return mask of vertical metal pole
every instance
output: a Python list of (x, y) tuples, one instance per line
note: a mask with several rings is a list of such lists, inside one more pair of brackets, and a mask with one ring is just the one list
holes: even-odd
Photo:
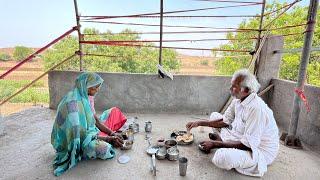
[(79, 42), (83, 40), (83, 35), (82, 37), (80, 26), (81, 28), (80, 21), (79, 13), (78, 11), (77, 0), (74, 0), (74, 4), (76, 17), (77, 28), (78, 36), (79, 45), (79, 49), (80, 55), (79, 53), (80, 63), (80, 71), (83, 71), (83, 59), (82, 48), (82, 44)]
[[(298, 79), (296, 86), (297, 89), (302, 90), (304, 89), (304, 86), (306, 78), (307, 64), (308, 66), (309, 61), (313, 38), (314, 31), (316, 20), (316, 18), (319, 0), (310, 0), (310, 2), (308, 14), (307, 25), (305, 34), (304, 43), (301, 59), (299, 70), (299, 74)], [(288, 133), (289, 139), (295, 137), (296, 135), (300, 111), (301, 101), (298, 95), (295, 92), (294, 96), (293, 109), (291, 116), (291, 119)]]
[[(262, 26), (263, 22), (265, 8), (266, 2), (266, 0), (263, 0), (262, 8), (261, 13), (259, 28), (258, 39), (257, 38), (257, 43), (255, 49), (257, 54), (257, 51), (260, 45), (261, 41)], [(255, 61), (254, 74), (257, 75), (258, 66), (259, 62), (259, 58)]]
[[(162, 65), (162, 44), (163, 28), (163, 0), (160, 0), (160, 41), (159, 56), (159, 64)], [(161, 75), (161, 74), (159, 70), (159, 75)]]

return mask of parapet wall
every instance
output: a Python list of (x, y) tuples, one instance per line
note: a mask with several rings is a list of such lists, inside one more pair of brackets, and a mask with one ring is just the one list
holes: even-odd
[[(137, 113), (161, 113), (194, 114), (208, 114), (214, 111), (219, 111), (223, 106), (229, 96), (229, 90), (231, 77), (225, 76), (188, 76), (180, 75), (174, 76), (174, 80), (166, 79), (160, 79), (158, 75), (142, 74), (110, 73), (99, 73), (105, 82), (96, 97), (95, 108), (99, 111), (115, 106), (121, 108), (124, 112)], [(304, 88), (311, 110), (308, 114), (304, 105), (302, 105), (297, 134), (303, 142), (320, 151), (320, 88), (308, 85)], [(267, 101), (270, 107), (274, 112), (275, 118), (280, 129), (287, 130), (289, 126), (292, 108), (295, 83), (283, 80), (273, 79), (272, 82), (275, 86), (267, 95)], [(70, 90), (74, 87), (74, 82), (77, 76), (81, 72), (65, 71), (51, 71), (49, 75), (50, 108), (56, 109), (61, 98)]]
[[(231, 77), (223, 76), (188, 76), (180, 75), (174, 76), (174, 80), (167, 79), (160, 79), (158, 75), (142, 74), (110, 73), (98, 73), (104, 80), (104, 84), (100, 90), (96, 97), (95, 106), (97, 110), (103, 110), (115, 106), (120, 107), (124, 112), (151, 113), (160, 113), (164, 112), (169, 113), (188, 113), (207, 114), (213, 111), (219, 111), (223, 106), (229, 95), (229, 90)], [(50, 108), (56, 109), (59, 102), (66, 93), (74, 87), (74, 82), (77, 76), (81, 72), (65, 71), (51, 71), (49, 75)]]
[[(297, 135), (302, 141), (310, 146), (320, 152), (320, 98), (320, 88), (314, 86), (306, 85), (304, 91), (309, 104), (311, 109), (308, 113), (306, 107), (302, 102), (301, 109), (297, 130)], [(273, 91), (269, 93), (269, 104), (274, 113), (275, 118), (279, 127), (287, 131), (289, 127), (293, 105), (294, 90), (295, 86), (295, 82), (277, 79), (273, 79), (272, 82), (275, 85)]]

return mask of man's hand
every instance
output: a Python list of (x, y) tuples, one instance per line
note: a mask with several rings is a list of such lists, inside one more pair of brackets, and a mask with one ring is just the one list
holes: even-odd
[(204, 141), (199, 144), (201, 145), (203, 150), (206, 151), (210, 151), (212, 149), (221, 147), (220, 146), (219, 141)]
[(199, 122), (197, 121), (193, 122), (186, 123), (188, 124), (186, 125), (187, 131), (190, 131), (191, 129), (199, 126)]

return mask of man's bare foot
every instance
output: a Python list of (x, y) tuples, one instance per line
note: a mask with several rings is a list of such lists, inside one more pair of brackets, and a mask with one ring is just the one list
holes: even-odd
[(206, 154), (208, 154), (212, 151), (210, 150), (205, 150), (203, 146), (200, 144), (198, 146), (201, 151)]
[(222, 141), (221, 137), (216, 133), (209, 133), (209, 138), (212, 140), (218, 141)]

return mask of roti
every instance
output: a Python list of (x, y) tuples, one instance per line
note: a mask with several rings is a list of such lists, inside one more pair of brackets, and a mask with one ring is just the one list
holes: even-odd
[(187, 133), (187, 134), (177, 136), (176, 139), (178, 141), (182, 141), (187, 143), (193, 141), (193, 136), (190, 132), (190, 134)]

